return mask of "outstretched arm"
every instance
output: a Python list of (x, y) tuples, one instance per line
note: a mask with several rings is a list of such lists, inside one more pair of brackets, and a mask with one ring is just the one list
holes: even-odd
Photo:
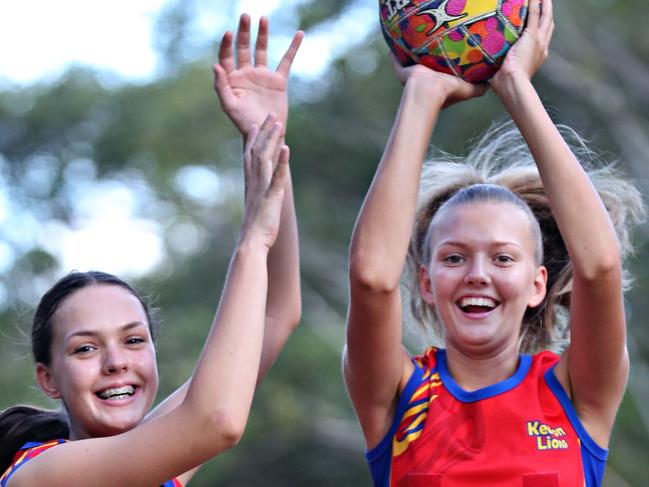
[[(267, 55), (269, 31), (269, 23), (267, 17), (261, 17), (253, 55), (251, 47), (250, 17), (245, 14), (240, 17), (235, 46), (233, 32), (227, 31), (223, 36), (219, 51), (219, 62), (214, 65), (214, 87), (224, 111), (241, 133), (244, 143), (252, 126), (261, 124), (271, 112), (282, 128), (282, 137), (284, 137), (288, 114), (288, 80), (292, 63), (304, 36), (303, 32), (298, 31), (275, 71), (268, 70)], [(285, 179), (284, 196), (278, 236), (268, 256), (268, 271), (269, 281), (265, 315), (264, 339), (258, 377), (258, 384), (271, 367), (288, 338), (299, 322), (301, 314), (298, 235), (290, 172)], [(148, 416), (149, 420), (166, 413), (181, 403), (187, 391), (189, 380), (159, 404)]]
[(435, 72), (421, 65), (406, 69), (398, 68), (398, 74), (405, 85), (400, 105), (389, 140), (359, 215), (352, 238), (350, 253), (350, 276), (351, 298), (348, 315), (347, 342), (343, 359), (344, 374), (349, 393), (362, 427), (368, 447), (373, 448), (384, 436), (390, 427), (398, 394), (413, 370), (408, 354), (402, 346), (402, 315), (399, 285), (413, 226), (421, 170), (431, 133), (440, 110), (450, 103), (482, 94), (486, 88), (469, 84), (457, 78)]
[[(219, 52), (219, 63), (214, 65), (215, 89), (224, 111), (245, 138), (252, 125), (261, 123), (269, 113), (273, 113), (283, 127), (287, 127), (288, 111), (288, 81), (291, 66), (304, 36), (302, 31), (297, 32), (275, 71), (268, 69), (267, 58), (269, 23), (266, 17), (260, 18), (254, 53), (251, 48), (250, 16), (243, 14), (240, 19), (236, 40), (236, 44), (233, 49), (233, 34), (229, 32), (224, 33)], [(259, 373), (259, 381), (267, 373), (291, 333), (298, 323), (301, 315), (298, 234), (290, 173), (285, 184), (285, 195), (278, 238), (270, 253), (268, 261), (269, 281), (264, 342)]]
[(609, 216), (596, 190), (578, 161), (562, 138), (546, 111), (530, 80), (531, 76), (546, 58), (554, 25), (551, 0), (531, 0), (528, 25), (522, 37), (513, 47), (500, 71), (493, 80), (492, 85), (521, 131), (538, 166), (551, 207), (570, 256), (573, 273), (573, 284), (570, 308), (571, 312), (571, 343), (556, 369), (557, 375), (570, 396), (580, 418), (593, 438), (602, 446), (607, 445), (615, 416), (625, 389), (629, 366), (626, 344), (626, 331), (622, 292), (622, 268), (618, 240)]
[(160, 485), (167, 480), (191, 469), (238, 442), (245, 428), (256, 384), (261, 354), (268, 280), (266, 269), (268, 254), (277, 236), (286, 176), (288, 172), (288, 148), (281, 144), (282, 126), (269, 117), (257, 135), (257, 128), (250, 131), (244, 164), (249, 190), (241, 233), (231, 261), (226, 282), (212, 327), (182, 403), (163, 416), (151, 420), (125, 433), (110, 437), (73, 441), (56, 447), (25, 464), (11, 477), (8, 486), (37, 485), (61, 486), (74, 485)]

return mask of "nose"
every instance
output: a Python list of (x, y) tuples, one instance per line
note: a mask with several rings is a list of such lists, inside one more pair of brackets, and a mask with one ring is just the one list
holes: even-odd
[(103, 365), (103, 373), (111, 375), (120, 373), (128, 370), (128, 362), (126, 358), (124, 353), (120, 351), (117, 347), (110, 347), (105, 350)]
[(482, 286), (490, 284), (490, 277), (487, 271), (487, 265), (483, 258), (475, 258), (470, 261), (465, 278), (465, 283), (469, 285), (478, 286)]

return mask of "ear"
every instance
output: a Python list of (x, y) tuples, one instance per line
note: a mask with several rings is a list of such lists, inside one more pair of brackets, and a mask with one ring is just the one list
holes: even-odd
[(424, 302), (433, 307), (435, 303), (434, 295), (432, 291), (430, 275), (427, 267), (422, 265), (419, 270), (419, 288), (421, 297)]
[(52, 399), (60, 399), (61, 395), (54, 379), (47, 366), (40, 362), (36, 364), (35, 374), (36, 382), (46, 395)]
[(547, 269), (543, 266), (539, 266), (536, 272), (533, 287), (534, 291), (528, 302), (528, 307), (533, 308), (541, 304), (546, 295), (547, 289), (547, 280), (548, 276)]

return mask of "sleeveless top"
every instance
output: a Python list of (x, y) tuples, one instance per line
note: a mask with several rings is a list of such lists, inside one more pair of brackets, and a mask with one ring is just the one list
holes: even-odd
[(385, 438), (374, 448), (366, 452), (375, 487), (497, 487), (508, 486), (541, 487), (574, 486), (597, 487), (601, 484), (608, 452), (594, 442), (583, 427), (567, 395), (553, 372), (559, 356), (550, 352), (542, 352), (533, 356), (521, 355), (518, 368), (512, 377), (493, 385), (470, 392), (461, 389), (448, 372), (445, 350), (430, 348), (422, 355), (413, 358), (415, 369), (400, 397), (391, 428)]
[[(60, 439), (56, 439), (45, 443), (37, 442), (28, 442), (18, 451), (14, 457), (14, 461), (0, 478), (0, 487), (5, 487), (9, 479), (20, 467), (33, 458), (39, 455), (45, 451), (53, 447), (66, 442), (66, 440)], [(173, 479), (166, 482), (160, 487), (182, 487), (181, 481)]]

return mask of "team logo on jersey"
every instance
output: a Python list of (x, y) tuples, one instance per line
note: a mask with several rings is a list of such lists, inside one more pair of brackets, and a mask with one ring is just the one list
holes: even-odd
[(567, 434), (562, 427), (554, 427), (536, 420), (526, 422), (527, 434), (535, 439), (535, 443), (537, 450), (542, 451), (568, 449), (568, 443), (566, 439)]

